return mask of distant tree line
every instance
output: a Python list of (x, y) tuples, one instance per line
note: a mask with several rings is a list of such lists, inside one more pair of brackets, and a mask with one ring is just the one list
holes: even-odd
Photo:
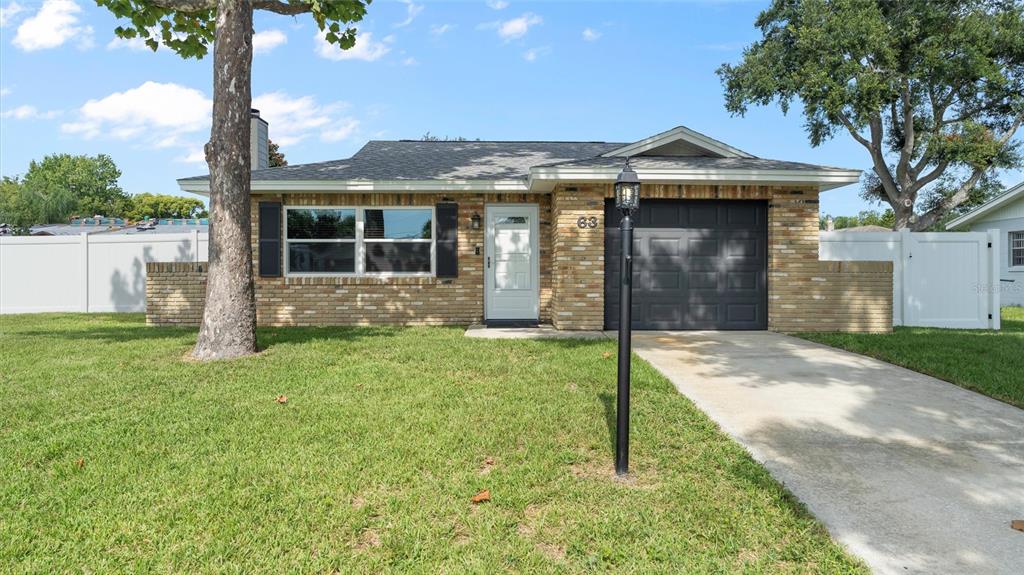
[[(892, 209), (887, 209), (883, 212), (879, 212), (874, 210), (864, 210), (853, 216), (832, 216), (834, 230), (838, 230), (862, 226), (879, 226), (892, 229), (895, 223), (895, 215)], [(820, 230), (826, 230), (829, 214), (822, 214), (820, 217)]]
[(207, 217), (207, 210), (200, 199), (161, 194), (144, 193), (135, 195), (127, 194), (118, 184), (121, 173), (111, 158), (104, 154), (94, 156), (63, 154), (54, 154), (32, 162), (24, 176), (3, 177), (0, 183), (0, 223), (7, 223), (23, 234), (34, 224), (65, 223), (72, 217), (90, 217), (97, 215), (137, 220), (148, 218), (186, 218)]

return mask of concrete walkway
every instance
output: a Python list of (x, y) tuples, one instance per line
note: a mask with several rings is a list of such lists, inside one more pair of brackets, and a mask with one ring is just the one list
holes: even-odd
[(864, 559), (876, 573), (1024, 574), (1024, 533), (1010, 529), (1010, 520), (1024, 518), (1024, 410), (890, 364), (782, 335), (763, 332), (634, 332), (634, 350), (668, 377), (672, 383), (739, 441), (805, 504), (850, 551)]
[(490, 327), (483, 325), (471, 325), (464, 334), (466, 337), (488, 339), (603, 339), (607, 336), (602, 331), (576, 331), (558, 330), (550, 325), (540, 325), (536, 327), (523, 328), (519, 327)]

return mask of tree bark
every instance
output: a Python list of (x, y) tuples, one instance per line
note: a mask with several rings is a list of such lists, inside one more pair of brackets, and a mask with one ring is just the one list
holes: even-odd
[(214, 49), (213, 112), (211, 138), (205, 149), (210, 172), (210, 243), (205, 308), (197, 342), (191, 355), (201, 360), (227, 359), (256, 353), (256, 320), (251, 239), (250, 185), (250, 125), (253, 10), (251, 0), (218, 0)]

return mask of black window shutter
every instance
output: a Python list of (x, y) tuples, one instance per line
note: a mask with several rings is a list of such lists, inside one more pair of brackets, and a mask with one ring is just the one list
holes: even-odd
[(454, 203), (438, 203), (436, 207), (436, 220), (435, 224), (436, 234), (436, 255), (437, 277), (448, 278), (458, 277), (457, 235), (458, 221), (458, 205)]
[(281, 250), (282, 238), (282, 204), (278, 202), (259, 202), (258, 245), (259, 271), (260, 277), (278, 277), (282, 276)]

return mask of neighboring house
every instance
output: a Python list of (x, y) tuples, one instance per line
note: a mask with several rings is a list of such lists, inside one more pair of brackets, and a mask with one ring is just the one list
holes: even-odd
[(209, 230), (209, 222), (207, 218), (161, 218), (159, 219), (151, 219), (121, 228), (112, 233), (117, 234), (156, 234), (197, 232), (205, 235)]
[(170, 233), (185, 233), (195, 231), (203, 234), (208, 233), (209, 226), (207, 218), (197, 219), (158, 219), (137, 223), (131, 223), (119, 218), (74, 218), (67, 224), (41, 224), (30, 227), (30, 234), (37, 236), (75, 236), (83, 234), (113, 234), (117, 235), (141, 233), (157, 234)]
[(952, 221), (946, 226), (948, 230), (975, 231), (997, 230), (1000, 236), (1001, 286), (1001, 304), (1007, 306), (1024, 306), (1024, 181), (968, 213)]
[[(891, 262), (818, 262), (819, 192), (857, 182), (860, 171), (759, 158), (682, 126), (632, 143), (528, 141), (371, 141), (349, 159), (265, 169), (263, 157), (252, 157), (252, 235), (258, 323), (265, 325), (457, 324), (516, 322), (548, 322), (558, 329), (593, 330), (618, 327), (619, 215), (613, 204), (613, 183), (628, 158), (643, 183), (637, 221), (634, 296), (637, 329), (880, 330), (891, 329)], [(195, 323), (201, 315), (205, 264), (155, 263), (148, 268), (148, 318), (151, 323)], [(208, 176), (179, 179), (181, 190), (208, 195)], [(254, 110), (254, 138), (266, 137), (265, 123)]]

